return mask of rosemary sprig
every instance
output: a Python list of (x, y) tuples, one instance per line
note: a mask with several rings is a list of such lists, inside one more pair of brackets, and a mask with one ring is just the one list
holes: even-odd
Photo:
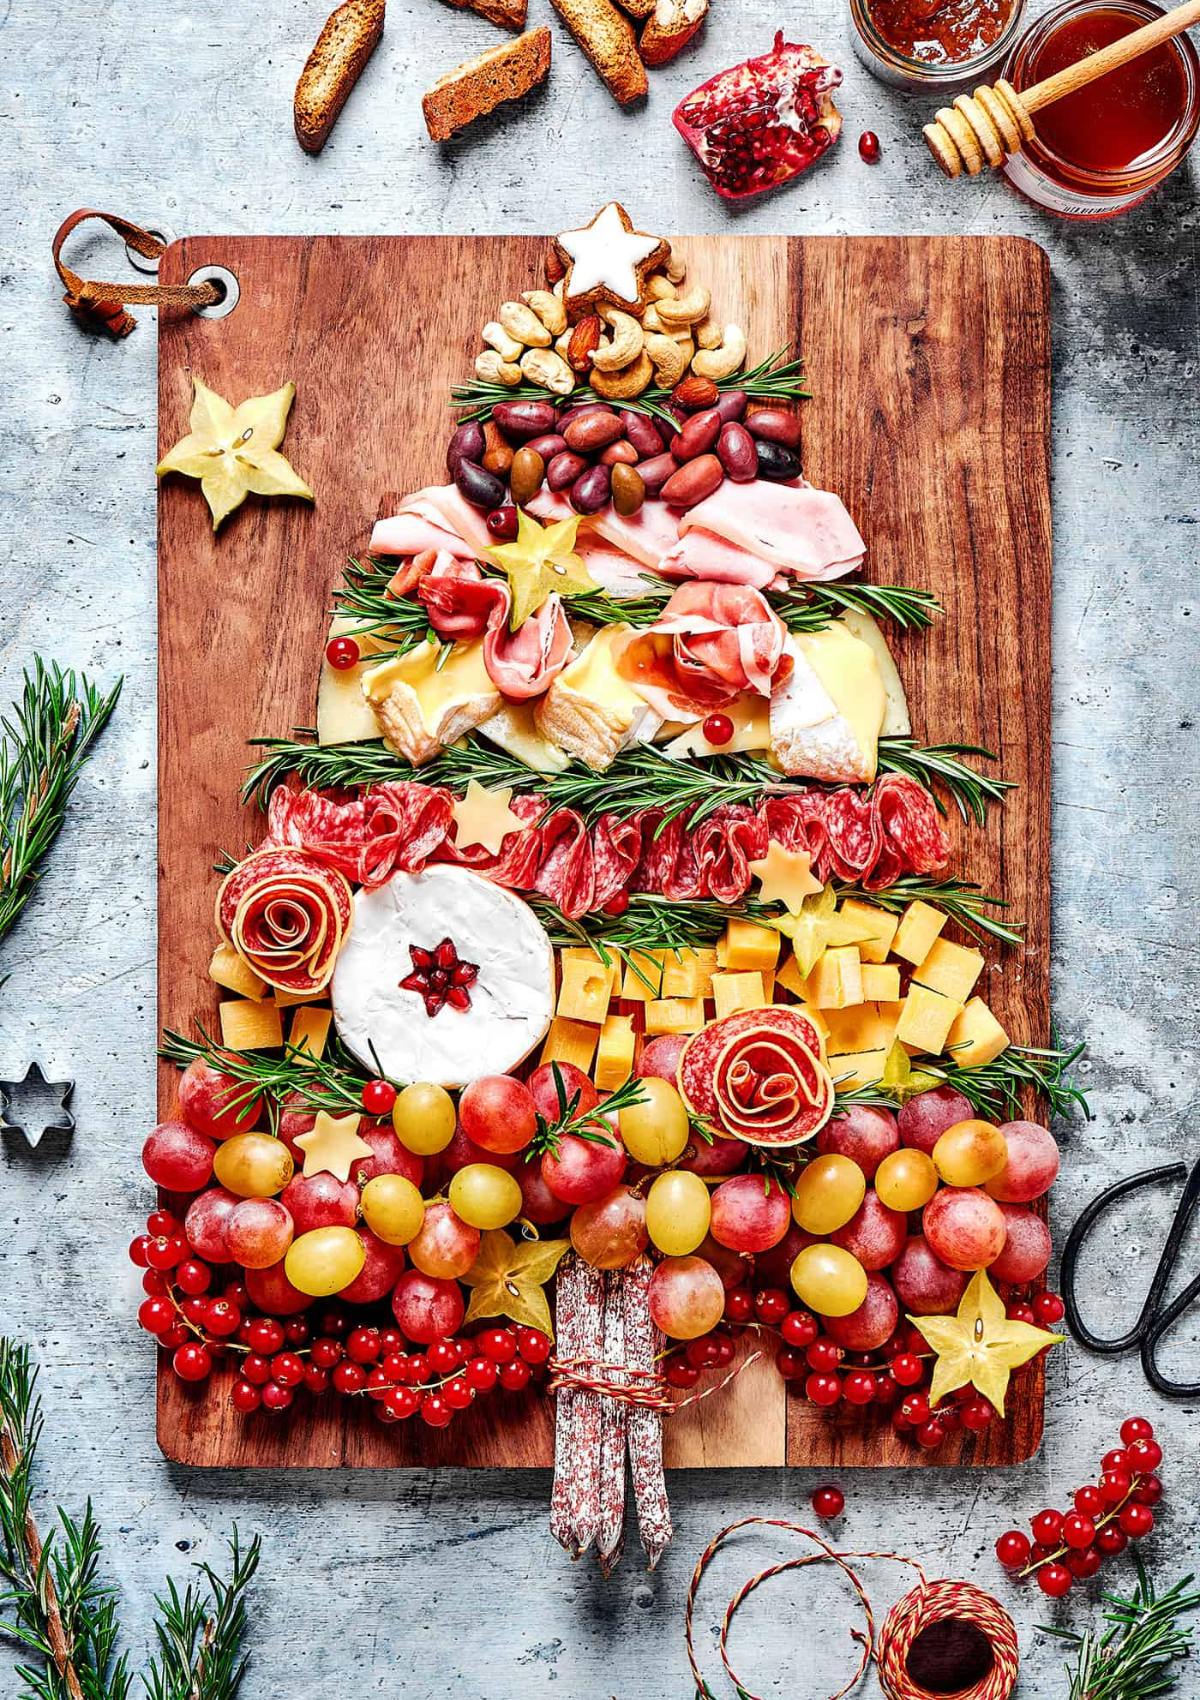
[(879, 620), (887, 620), (906, 630), (925, 630), (945, 609), (930, 591), (901, 585), (882, 585), (853, 580), (818, 583), (765, 593), (769, 604), (792, 631), (799, 632), (821, 629), (847, 610), (857, 610)]
[(935, 880), (920, 875), (905, 875), (883, 889), (866, 891), (854, 884), (834, 881), (838, 897), (857, 896), (889, 912), (900, 913), (912, 902), (924, 901), (939, 907), (965, 931), (975, 937), (990, 936), (1005, 944), (1020, 944), (1023, 938), (1023, 923), (1007, 920), (987, 912), (993, 909), (1005, 910), (1009, 907), (1007, 900), (986, 893), (975, 883), (951, 879)]
[(569, 1092), (559, 1062), (551, 1064), (557, 1099), (557, 1114), (552, 1120), (538, 1114), (535, 1134), (524, 1155), (527, 1162), (544, 1154), (557, 1156), (562, 1138), (569, 1135), (591, 1143), (610, 1144), (612, 1139), (610, 1116), (646, 1101), (647, 1094), (640, 1079), (631, 1079), (608, 1095), (599, 1106), (580, 1109), (582, 1088)]
[(42, 865), (63, 826), (68, 805), (93, 746), (115, 708), (124, 681), (120, 679), (106, 696), (85, 677), (35, 657), (32, 673), (25, 672), (23, 696), (0, 722), (0, 939), (7, 935), (30, 899), (41, 876)]
[(1192, 1652), (1193, 1630), (1179, 1620), (1200, 1608), (1200, 1592), (1192, 1588), (1193, 1576), (1185, 1576), (1159, 1596), (1139, 1555), (1134, 1555), (1139, 1580), (1132, 1596), (1104, 1595), (1109, 1608), (1102, 1617), (1108, 1628), (1101, 1634), (1091, 1628), (1081, 1633), (1053, 1626), (1042, 1626), (1045, 1632), (1067, 1642), (1077, 1651), (1074, 1665), (1065, 1668), (1069, 1684), (1067, 1700), (1148, 1700), (1174, 1689), (1179, 1673), (1178, 1665)]
[[(345, 570), (344, 583), (333, 595), (332, 615), (352, 619), (359, 635), (368, 634), (393, 644), (391, 653), (399, 654), (416, 644), (428, 640), (438, 642), (437, 634), (430, 628), (427, 608), (415, 597), (397, 597), (387, 590), (396, 569), (369, 558), (366, 565), (351, 557)], [(378, 660), (386, 659), (381, 650)]]
[[(797, 401), (810, 398), (811, 392), (802, 376), (802, 359), (787, 359), (789, 349), (786, 345), (752, 368), (716, 382), (719, 391), (744, 390), (755, 400)], [(513, 388), (473, 380), (454, 387), (451, 392), (451, 405), (462, 410), (462, 420), (488, 420), (497, 405), (508, 402), (552, 400), (545, 389), (529, 384), (522, 384)], [(669, 411), (673, 391), (652, 386), (626, 405), (633, 410), (647, 413), (676, 429), (677, 421)], [(576, 406), (606, 400), (585, 385), (575, 387), (563, 405)]]
[[(20, 1643), (36, 1662), (18, 1665), (16, 1674), (25, 1685), (23, 1700), (128, 1700), (133, 1679), (126, 1654), (118, 1654), (118, 1595), (100, 1579), (101, 1537), (89, 1502), (79, 1519), (59, 1507), (56, 1527), (43, 1540), (32, 1510), (32, 1476), (42, 1429), (42, 1413), (36, 1389), (37, 1374), (28, 1348), (0, 1336), (0, 1577), (5, 1585), (0, 1607), (10, 1615), (0, 1623), (0, 1633)], [(189, 1587), (182, 1596), (171, 1582), (166, 1597), (157, 1600), (159, 1651), (142, 1679), (150, 1700), (235, 1700), (247, 1665), (239, 1653), (246, 1624), (245, 1592), (258, 1566), (259, 1540), (242, 1550), (235, 1530), (231, 1541), (232, 1569), (227, 1581), (206, 1565), (199, 1567), (208, 1589)]]
[[(1024, 1112), (1023, 1095), (1030, 1089), (1044, 1101), (1051, 1117), (1067, 1117), (1077, 1110), (1090, 1120), (1091, 1112), (1086, 1091), (1070, 1071), (1086, 1048), (1081, 1044), (1071, 1048), (1010, 1046), (990, 1063), (968, 1067), (950, 1061), (921, 1060), (915, 1071), (918, 1089), (947, 1083), (963, 1094), (982, 1117), (997, 1121), (1020, 1118)], [(874, 1084), (838, 1092), (839, 1107), (853, 1104), (896, 1109), (905, 1099), (905, 1093)]]
[(937, 792), (938, 784), (949, 793), (964, 821), (974, 820), (981, 826), (986, 824), (988, 805), (1002, 803), (1008, 790), (1015, 789), (1015, 782), (982, 774), (959, 758), (966, 756), (995, 761), (995, 753), (979, 745), (953, 743), (922, 747), (909, 737), (891, 736), (879, 740), (879, 764), (881, 769), (914, 777), (929, 791), (941, 813), (947, 812)]
[[(305, 1109), (344, 1113), (361, 1110), (361, 1090), (369, 1077), (336, 1037), (331, 1037), (324, 1057), (316, 1060), (309, 1051), (285, 1045), (281, 1053), (239, 1052), (223, 1048), (198, 1024), (198, 1039), (192, 1039), (167, 1028), (158, 1055), (182, 1069), (198, 1057), (239, 1083), (239, 1090), (231, 1090), (221, 1109), (235, 1109), (239, 1119), (251, 1124), (258, 1098), (264, 1097), (273, 1124), (281, 1101), (289, 1096)], [(386, 1078), (381, 1069), (377, 1078)]]

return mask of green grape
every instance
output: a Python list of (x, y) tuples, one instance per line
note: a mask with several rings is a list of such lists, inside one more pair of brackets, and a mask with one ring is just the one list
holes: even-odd
[(938, 1174), (932, 1158), (919, 1149), (903, 1147), (884, 1158), (876, 1171), (875, 1190), (881, 1202), (890, 1208), (905, 1213), (922, 1208), (934, 1196), (939, 1184)]
[(696, 1250), (708, 1232), (711, 1213), (709, 1191), (700, 1177), (688, 1171), (671, 1171), (657, 1177), (649, 1189), (646, 1201), (646, 1226), (652, 1243), (668, 1257), (683, 1257)]
[(792, 1215), (798, 1226), (809, 1234), (826, 1235), (845, 1225), (857, 1211), (865, 1196), (866, 1182), (863, 1170), (851, 1159), (841, 1154), (829, 1154), (814, 1158), (797, 1179), (792, 1204)]
[(687, 1113), (677, 1090), (668, 1082), (656, 1077), (641, 1079), (643, 1101), (620, 1111), (620, 1135), (632, 1159), (648, 1167), (657, 1168), (675, 1161), (686, 1148), (690, 1130)]
[(327, 1297), (339, 1292), (353, 1281), (361, 1271), (365, 1260), (365, 1248), (358, 1231), (346, 1226), (331, 1226), (313, 1230), (296, 1238), (287, 1251), (284, 1261), (284, 1271), (287, 1278), (298, 1291), (316, 1297)]
[(382, 1174), (370, 1179), (361, 1191), (361, 1210), (367, 1225), (378, 1238), (392, 1245), (406, 1245), (419, 1233), (424, 1220), (425, 1204), (418, 1188), (408, 1178), (394, 1174)]
[(453, 1139), (457, 1121), (455, 1108), (449, 1093), (441, 1086), (431, 1083), (415, 1083), (404, 1088), (398, 1095), (392, 1108), (392, 1119), (395, 1132), (402, 1145), (415, 1154), (431, 1155), (443, 1151)]
[(825, 1316), (847, 1316), (865, 1301), (869, 1285), (866, 1272), (856, 1258), (840, 1247), (828, 1244), (813, 1244), (802, 1249), (792, 1264), (790, 1275), (792, 1286), (803, 1304), (816, 1313)]
[(1008, 1145), (999, 1127), (982, 1120), (968, 1119), (951, 1126), (938, 1139), (932, 1154), (934, 1164), (942, 1180), (954, 1187), (971, 1187), (981, 1185), (999, 1175), (1008, 1163)]
[(249, 1132), (231, 1136), (218, 1146), (214, 1156), (213, 1168), (216, 1178), (227, 1190), (245, 1198), (266, 1198), (279, 1193), (291, 1180), (294, 1170), (294, 1162), (286, 1145), (279, 1139), (268, 1134)]
[(450, 1182), (448, 1191), (450, 1204), (459, 1218), (470, 1226), (482, 1230), (500, 1229), (511, 1223), (520, 1213), (523, 1201), (520, 1185), (513, 1176), (495, 1165), (484, 1163), (473, 1163), (465, 1166), (454, 1175)]

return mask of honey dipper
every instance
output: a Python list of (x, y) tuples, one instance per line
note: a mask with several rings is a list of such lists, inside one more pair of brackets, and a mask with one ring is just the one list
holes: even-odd
[(950, 108), (942, 108), (922, 132), (934, 158), (947, 177), (958, 178), (964, 171), (975, 177), (988, 165), (997, 167), (1035, 137), (1033, 114), (1131, 61), (1200, 22), (1200, 0), (1188, 0), (1162, 16), (1020, 93), (1005, 79), (957, 97)]

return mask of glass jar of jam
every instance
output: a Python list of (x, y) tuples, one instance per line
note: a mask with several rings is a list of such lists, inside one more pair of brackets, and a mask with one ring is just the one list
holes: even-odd
[[(1012, 184), (1030, 200), (1067, 218), (1107, 219), (1139, 203), (1180, 164), (1200, 126), (1200, 60), (1190, 39), (1182, 34), (1034, 114), (1035, 139), (1007, 160), (1002, 170)], [(1003, 75), (1020, 92), (1164, 14), (1152, 0), (1070, 0), (1035, 21), (1016, 48)]]
[(874, 75), (893, 86), (947, 95), (987, 79), (1011, 53), (1019, 34), (1024, 0), (850, 0), (856, 54)]

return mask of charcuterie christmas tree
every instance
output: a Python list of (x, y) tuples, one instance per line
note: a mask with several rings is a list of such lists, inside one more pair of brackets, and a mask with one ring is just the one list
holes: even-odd
[(545, 1386), (557, 1397), (553, 1529), (567, 1550), (614, 1562), (622, 1546), (627, 1467), (650, 1560), (670, 1539), (660, 1428), (675, 1403), (718, 1393), (747, 1331), (816, 1407), (854, 1407), (934, 1450), (949, 1432), (1002, 1419), (1010, 1374), (1052, 1342), (1060, 1301), (1040, 1289), (1050, 1237), (1035, 1205), (1058, 1171), (1054, 1138), (1022, 1113), (1028, 1091), (1059, 1111), (1078, 1098), (1061, 1051), (1014, 1046), (980, 991), (989, 957), (1020, 937), (999, 901), (969, 881), (969, 834), (1007, 787), (969, 762), (987, 751), (916, 741), (885, 627), (922, 632), (941, 612), (929, 593), (862, 577), (869, 547), (840, 499), (801, 475), (801, 363), (753, 344), (672, 246), (613, 205), (547, 246), (544, 277), (520, 279), (486, 326), (441, 469), (374, 527), (368, 557), (347, 567), (321, 666), (314, 733), (270, 740), (247, 788), (263, 805), (262, 841), (219, 873), (210, 971), (222, 1001), (163, 1049), (181, 1068), (178, 1117), (150, 1133), (144, 1167), (168, 1196), (131, 1248), (147, 1286), (140, 1317), (185, 1379), (224, 1388), (238, 1410), (302, 1422), (305, 1399), (342, 1396), (381, 1420), (444, 1427), (473, 1402)]

